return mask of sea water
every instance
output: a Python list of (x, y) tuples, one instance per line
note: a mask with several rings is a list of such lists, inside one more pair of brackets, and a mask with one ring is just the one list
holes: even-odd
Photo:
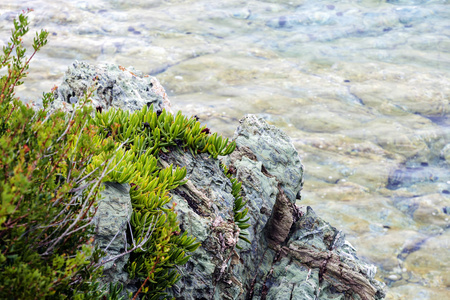
[(193, 0), (108, 0), (12, 1), (0, 0), (0, 45), (7, 43), (13, 19), (20, 10), (30, 7), (36, 11), (30, 16), (32, 33), (43, 27), (50, 32), (49, 43), (32, 61), (29, 78), (17, 91), (22, 100), (31, 101), (58, 84), (69, 64), (78, 59), (92, 64), (115, 63), (125, 67), (130, 66), (157, 77), (166, 89), (175, 109), (197, 116), (213, 130), (232, 136), (240, 118), (247, 113), (256, 114), (289, 133), (305, 167), (305, 184), (299, 205), (308, 205), (334, 226), (343, 230), (360, 255), (378, 267), (378, 279), (389, 285), (388, 299), (446, 299), (450, 297), (450, 238), (449, 229), (450, 207), (450, 104), (450, 0), (363, 0), (329, 1), (311, 0), (221, 1)]

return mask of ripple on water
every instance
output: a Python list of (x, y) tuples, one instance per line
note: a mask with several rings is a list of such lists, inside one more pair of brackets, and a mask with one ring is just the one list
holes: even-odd
[[(132, 66), (146, 73), (156, 75), (166, 88), (175, 108), (198, 117), (211, 128), (231, 136), (240, 118), (247, 113), (259, 114), (288, 133), (292, 138), (305, 166), (305, 185), (300, 204), (312, 205), (319, 214), (344, 231), (360, 255), (375, 263), (379, 269), (379, 278), (390, 285), (388, 299), (448, 299), (448, 277), (450, 198), (450, 180), (448, 170), (450, 162), (450, 103), (450, 44), (447, 32), (450, 25), (450, 6), (444, 1), (397, 0), (385, 1), (329, 1), (313, 0), (217, 1), (195, 0), (173, 1), (121, 0), (105, 1), (65, 0), (59, 1), (35, 0), (31, 31), (45, 27), (53, 34), (48, 45), (34, 58), (26, 84), (17, 89), (23, 100), (33, 99), (59, 82), (68, 66), (76, 59), (92, 63), (116, 63), (125, 67)], [(0, 46), (5, 45), (15, 13), (29, 6), (29, 1), (0, 2)]]

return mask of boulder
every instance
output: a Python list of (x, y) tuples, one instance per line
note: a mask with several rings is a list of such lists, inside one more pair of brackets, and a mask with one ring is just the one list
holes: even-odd
[(71, 110), (72, 104), (76, 104), (88, 92), (91, 87), (96, 89), (91, 93), (92, 105), (95, 107), (106, 109), (113, 107), (131, 111), (139, 110), (145, 105), (149, 106), (153, 104), (155, 110), (161, 110), (164, 108), (170, 111), (170, 103), (164, 89), (156, 78), (148, 75), (144, 75), (130, 66), (127, 70), (123, 67), (112, 64), (93, 66), (87, 63), (75, 61), (67, 70), (60, 85), (54, 91), (54, 96), (55, 100), (52, 104), (52, 108), (61, 108), (65, 110)]
[[(205, 154), (193, 156), (190, 152), (174, 151), (160, 155), (160, 163), (165, 167), (172, 164), (186, 167), (188, 182), (172, 191), (181, 230), (186, 230), (202, 243), (185, 265), (177, 268), (181, 276), (180, 281), (166, 292), (178, 299), (383, 299), (385, 295), (385, 285), (375, 280), (376, 268), (358, 257), (355, 250), (345, 239), (345, 235), (315, 214), (312, 208), (299, 206), (303, 179), (303, 168), (298, 155), (289, 137), (280, 130), (254, 115), (248, 115), (241, 120), (233, 138), (237, 143), (236, 151), (220, 160), (242, 184), (242, 195), (247, 204), (250, 227), (246, 230), (249, 243), (239, 239), (240, 229), (234, 222), (232, 184), (220, 165), (220, 161)], [(95, 77), (99, 88), (93, 95), (93, 106), (107, 108), (114, 107), (137, 111), (145, 105), (154, 104), (155, 109), (170, 108), (170, 104), (161, 86), (153, 79), (135, 71), (112, 65), (94, 67), (85, 63), (75, 62), (68, 70), (61, 85), (54, 91), (56, 101), (51, 105), (68, 109), (89, 89)], [(128, 256), (123, 255), (116, 259), (126, 248), (126, 224), (130, 217), (129, 185), (106, 183), (98, 208), (96, 218), (96, 243), (106, 252), (103, 283), (118, 282), (123, 283), (127, 291), (136, 291), (136, 283), (129, 280), (125, 267)]]
[[(345, 235), (316, 215), (311, 207), (304, 208), (296, 205), (302, 186), (303, 167), (296, 151), (289, 138), (282, 131), (252, 114), (242, 119), (234, 137), (238, 147), (231, 155), (221, 159), (242, 183), (244, 199), (248, 201), (250, 224), (247, 237), (251, 244), (238, 240), (239, 230), (233, 221), (233, 198), (231, 194), (231, 184), (219, 166), (219, 162), (204, 155), (193, 156), (184, 152), (172, 152), (161, 158), (168, 164), (172, 163), (187, 167), (189, 183), (174, 190), (173, 197), (182, 228), (195, 236), (203, 244), (192, 256), (188, 263), (179, 269), (182, 276), (180, 281), (168, 292), (177, 299), (381, 299), (385, 297), (384, 284), (374, 279), (376, 268), (357, 257), (355, 249), (345, 240)], [(243, 249), (237, 250), (236, 243)]]
[(126, 231), (132, 212), (132, 208), (131, 199), (129, 194), (130, 188), (130, 184), (122, 184), (110, 182), (105, 182), (101, 200), (98, 202), (97, 211), (93, 220), (96, 232), (94, 241), (96, 246), (106, 253), (101, 262), (103, 269), (103, 276), (101, 279), (102, 284), (107, 286), (111, 282), (129, 286), (128, 289), (135, 291), (136, 289), (131, 287), (128, 275), (124, 268), (129, 258), (129, 254), (123, 255), (129, 247), (127, 240)]

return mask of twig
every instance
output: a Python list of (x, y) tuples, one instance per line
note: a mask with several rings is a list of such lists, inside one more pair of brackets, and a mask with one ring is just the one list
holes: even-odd
[[(159, 218), (159, 216), (154, 216), (155, 219), (155, 217), (157, 218), (153, 221), (153, 225), (149, 227), (144, 237), (141, 242), (140, 242), (136, 245), (133, 239), (133, 248), (130, 249), (120, 254), (110, 258), (101, 262), (97, 265), (97, 268), (111, 261), (113, 261), (127, 254), (132, 252), (138, 248), (142, 249), (142, 246), (147, 242), (149, 238), (153, 233), (154, 229), (156, 228), (156, 224)], [(120, 231), (120, 228), (119, 232), (114, 236), (113, 241), (117, 235)], [(109, 246), (109, 245), (104, 249), (106, 250)], [(130, 230), (131, 232), (131, 228), (130, 226)], [(112, 240), (110, 243), (111, 244)]]

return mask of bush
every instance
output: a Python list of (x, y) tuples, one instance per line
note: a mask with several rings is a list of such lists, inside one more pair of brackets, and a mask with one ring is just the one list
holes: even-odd
[[(93, 246), (93, 219), (104, 180), (130, 184), (133, 212), (127, 233), (130, 246), (123, 254), (132, 253), (127, 268), (131, 278), (140, 279), (140, 288), (133, 298), (158, 299), (167, 297), (164, 291), (178, 280), (179, 276), (173, 266), (185, 264), (189, 258), (186, 252), (193, 252), (201, 244), (195, 242), (195, 238), (180, 230), (174, 210), (174, 205), (170, 206), (170, 191), (185, 182), (186, 169), (170, 166), (158, 160), (159, 153), (181, 149), (193, 153), (209, 153), (213, 159), (232, 153), (236, 144), (211, 133), (194, 118), (188, 118), (179, 113), (175, 116), (165, 111), (155, 113), (152, 106), (133, 113), (111, 109), (107, 112), (94, 111), (87, 105), (90, 95), (95, 89), (95, 77), (92, 87), (70, 113), (48, 110), (53, 98), (52, 93), (43, 94), (43, 108), (35, 110), (19, 101), (14, 92), (15, 87), (23, 83), (31, 59), (47, 42), (48, 33), (44, 30), (36, 34), (33, 45), (34, 53), (27, 59), (21, 38), (28, 32), (28, 11), (22, 13), (14, 23), (11, 40), (0, 55), (0, 69), (7, 69), (6, 74), (0, 78), (0, 194), (1, 199), (0, 218), (0, 299), (117, 299), (122, 287), (110, 284), (109, 288), (99, 287), (103, 252)], [(245, 204), (240, 196), (240, 184), (232, 180), (235, 199), (235, 221), (241, 229), (247, 228), (246, 220), (247, 209), (241, 210)]]
[[(98, 289), (97, 279), (101, 274), (101, 269), (96, 266), (102, 254), (92, 246), (92, 227), (90, 226), (101, 187), (101, 182), (107, 171), (108, 162), (113, 156), (114, 143), (98, 137), (97, 128), (88, 124), (84, 117), (90, 113), (89, 107), (85, 106), (68, 115), (62, 112), (48, 113), (46, 107), (52, 98), (51, 94), (45, 94), (43, 98), (44, 108), (37, 111), (22, 103), (15, 97), (14, 88), (22, 83), (32, 57), (46, 44), (48, 32), (42, 31), (36, 34), (33, 45), (34, 51), (30, 58), (25, 57), (26, 50), (22, 44), (22, 38), (28, 31), (28, 11), (19, 15), (18, 20), (14, 20), (11, 42), (3, 48), (3, 54), (0, 58), (1, 69), (7, 67), (7, 72), (0, 80), (1, 93), (0, 100), (0, 193), (1, 197), (0, 222), (0, 299), (39, 299), (43, 298), (56, 299), (91, 299), (102, 296), (103, 292)], [(108, 158), (104, 163), (89, 173), (85, 172), (93, 157), (102, 153)]]

